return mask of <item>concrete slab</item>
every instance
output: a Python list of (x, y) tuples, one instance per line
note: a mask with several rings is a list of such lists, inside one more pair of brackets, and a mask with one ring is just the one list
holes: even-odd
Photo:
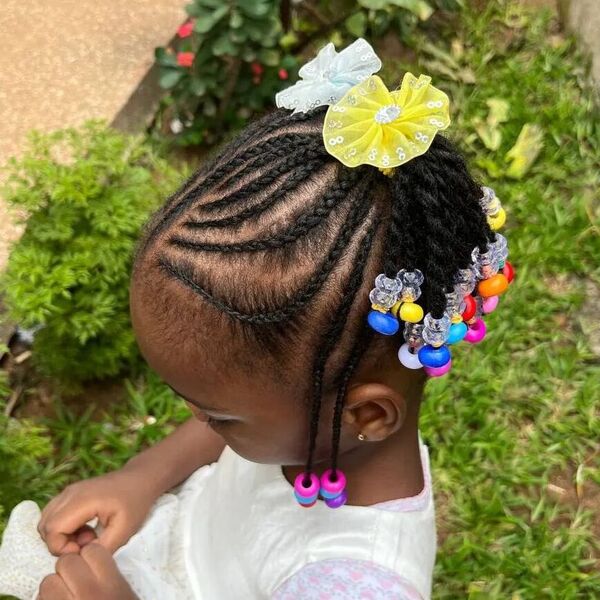
[(577, 34), (581, 41), (583, 46), (590, 52), (592, 59), (592, 69), (591, 74), (600, 92), (600, 0), (559, 0), (559, 7), (562, 19), (570, 30)]
[[(89, 118), (103, 118), (110, 122), (119, 114), (152, 66), (154, 47), (167, 44), (185, 18), (184, 7), (188, 0), (101, 0), (52, 0), (48, 3), (37, 0), (3, 0), (0, 15), (0, 166), (9, 156), (18, 155), (23, 147), (27, 132), (33, 128), (48, 131), (78, 124)], [(0, 198), (0, 269), (4, 267), (9, 242), (20, 233), (12, 223)], [(146, 113), (135, 118), (145, 119)]]

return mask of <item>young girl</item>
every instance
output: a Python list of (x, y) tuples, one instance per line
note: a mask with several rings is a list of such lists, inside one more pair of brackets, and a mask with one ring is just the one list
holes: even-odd
[(69, 486), (40, 513), (35, 503), (24, 501), (13, 510), (0, 551), (0, 591), (28, 599), (208, 599), (212, 600), (361, 598), (430, 599), (436, 540), (428, 451), (418, 435), (419, 409), (426, 377), (446, 374), (451, 364), (449, 345), (462, 339), (475, 344), (486, 334), (482, 315), (493, 310), (512, 276), (504, 238), (493, 231), (504, 223), (504, 213), (492, 190), (476, 184), (450, 142), (436, 132), (449, 126), (448, 98), (425, 78), (406, 74), (400, 89), (390, 93), (375, 73), (382, 65), (367, 42), (359, 40), (338, 55), (331, 44), (300, 71), (301, 81), (278, 96), (280, 110), (255, 123), (174, 194), (148, 224), (137, 253), (131, 281), (131, 314), (142, 356), (186, 402), (195, 416), (160, 443), (138, 455), (117, 471)]

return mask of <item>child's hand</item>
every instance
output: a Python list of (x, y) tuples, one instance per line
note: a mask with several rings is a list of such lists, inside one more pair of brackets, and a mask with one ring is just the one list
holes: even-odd
[(56, 574), (50, 575), (44, 578), (39, 589), (37, 600), (139, 600), (119, 571), (115, 562), (110, 552), (98, 543), (90, 543), (82, 550), (80, 554), (72, 553), (61, 556), (56, 563)]
[(152, 492), (147, 482), (136, 476), (133, 471), (119, 470), (108, 474), (69, 485), (44, 508), (38, 527), (38, 531), (52, 553), (56, 556), (79, 551), (96, 538), (96, 532), (85, 524), (96, 517), (104, 529), (96, 541), (112, 553), (127, 542), (131, 536), (139, 530), (156, 498), (156, 494)]

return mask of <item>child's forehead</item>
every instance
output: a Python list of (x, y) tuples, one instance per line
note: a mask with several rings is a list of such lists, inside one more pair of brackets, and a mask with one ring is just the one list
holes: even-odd
[(226, 320), (211, 307), (199, 301), (193, 312), (187, 309), (184, 304), (166, 310), (156, 295), (132, 286), (131, 299), (131, 312), (135, 335), (142, 354), (151, 367), (169, 384), (184, 396), (195, 398), (199, 395), (221, 392), (226, 389), (231, 392), (231, 396), (242, 395), (246, 397), (255, 393), (266, 398), (279, 396), (285, 392), (289, 395), (298, 389), (298, 379), (292, 369), (282, 368), (278, 361), (267, 353), (258, 351), (254, 345), (227, 325)]

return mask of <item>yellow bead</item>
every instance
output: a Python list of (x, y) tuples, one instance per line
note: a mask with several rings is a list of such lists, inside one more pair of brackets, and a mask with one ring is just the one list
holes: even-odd
[(488, 224), (493, 231), (496, 231), (503, 227), (506, 221), (506, 213), (504, 209), (500, 207), (500, 209), (495, 217), (487, 217)]
[(413, 323), (417, 323), (421, 321), (424, 315), (422, 307), (415, 303), (409, 302), (405, 302), (400, 306), (399, 316), (400, 320), (407, 322)]
[(462, 315), (458, 313), (455, 313), (451, 318), (451, 322), (454, 324), (459, 323), (463, 321)]
[(397, 318), (398, 318), (398, 312), (402, 304), (402, 301), (398, 300), (393, 306), (391, 309), (391, 313)]

